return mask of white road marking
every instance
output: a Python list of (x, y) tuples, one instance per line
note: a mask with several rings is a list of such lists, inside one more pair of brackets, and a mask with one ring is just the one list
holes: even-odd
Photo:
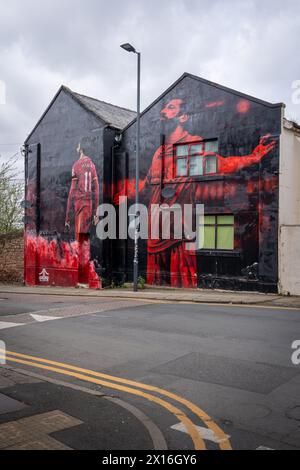
[(55, 320), (62, 318), (60, 317), (43, 316), (42, 315), (30, 314), (30, 315), (35, 321), (39, 322), (43, 322)]
[(274, 450), (274, 449), (263, 446), (259, 446), (256, 450)]
[(0, 322), (0, 330), (10, 328), (19, 326), (23, 326), (25, 324), (23, 323), (16, 323), (4, 322)]
[[(199, 426), (195, 426), (201, 438), (205, 440), (213, 442), (218, 444), (223, 442), (230, 438), (231, 437), (227, 434), (225, 438), (220, 438), (211, 430), (204, 427)], [(185, 427), (182, 423), (178, 423), (178, 424), (171, 426), (171, 429), (182, 432), (187, 433), (187, 431)]]

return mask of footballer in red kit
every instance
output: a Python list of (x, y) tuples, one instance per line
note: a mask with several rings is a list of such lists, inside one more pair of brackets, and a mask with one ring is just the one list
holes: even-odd
[[(193, 178), (186, 174), (182, 176), (176, 173), (174, 158), (174, 145), (187, 144), (200, 144), (204, 140), (202, 136), (191, 135), (184, 127), (189, 117), (185, 109), (185, 102), (181, 99), (174, 99), (169, 101), (161, 111), (161, 121), (164, 125), (166, 132), (166, 142), (158, 148), (154, 154), (147, 176), (139, 181), (139, 191), (142, 192), (146, 186), (150, 186), (151, 193), (150, 200), (150, 205), (166, 202), (162, 194), (161, 179), (166, 183), (173, 183), (174, 195), (169, 198), (167, 202), (170, 207), (176, 204), (190, 204), (194, 201), (199, 200), (200, 185), (193, 185)], [(147, 263), (147, 284), (167, 284), (166, 275), (170, 274), (170, 284), (174, 287), (197, 287), (197, 268), (196, 257), (194, 253), (186, 249), (187, 240), (165, 239), (153, 239), (149, 236), (147, 247), (148, 256)], [(250, 155), (222, 157), (219, 153), (202, 151), (203, 158), (215, 157), (218, 174), (232, 174), (246, 167), (259, 162), (262, 158), (273, 150), (276, 143), (269, 134), (262, 137)], [(118, 191), (114, 198), (114, 202), (118, 204), (120, 195), (125, 195), (131, 198), (135, 195), (135, 180), (127, 180), (123, 193)], [(149, 216), (149, 235), (151, 226), (151, 220)], [(156, 223), (159, 224), (159, 218), (156, 218)]]
[(72, 167), (72, 182), (68, 198), (65, 225), (70, 230), (72, 210), (74, 204), (74, 217), (75, 239), (79, 241), (79, 234), (89, 234), (93, 216), (95, 217), (96, 211), (99, 205), (99, 184), (96, 169), (94, 164), (90, 157), (85, 154), (84, 146), (80, 143), (77, 148), (79, 158)]

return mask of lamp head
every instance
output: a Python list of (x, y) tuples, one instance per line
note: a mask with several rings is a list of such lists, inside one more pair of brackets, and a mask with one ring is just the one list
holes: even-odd
[(121, 44), (123, 45), (119, 46), (128, 52), (131, 52), (136, 53), (136, 51), (134, 47), (130, 44), (128, 43), (124, 43), (126, 44)]

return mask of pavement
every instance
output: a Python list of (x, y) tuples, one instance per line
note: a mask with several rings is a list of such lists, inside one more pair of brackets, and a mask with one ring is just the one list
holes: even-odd
[[(193, 296), (196, 292), (181, 291), (180, 300), (172, 300), (177, 291), (143, 291), (149, 298), (132, 297), (133, 293), (112, 290), (95, 292), (80, 290), (10, 287), (4, 286), (0, 294), (0, 339), (7, 348), (6, 364), (0, 367), (0, 449), (167, 449), (172, 450), (203, 449), (300, 449), (300, 366), (292, 363), (292, 343), (300, 338), (300, 307), (273, 304), (279, 296), (267, 296), (261, 304), (256, 303), (262, 294), (253, 294), (251, 305), (234, 303), (184, 300), (182, 296)], [(160, 300), (157, 295), (168, 296)]]
[(0, 450), (107, 450), (166, 449), (166, 442), (154, 424), (149, 425), (149, 419), (136, 408), (117, 398), (107, 396), (97, 391), (55, 380), (25, 371), (12, 369), (8, 366), (0, 370)]
[(42, 286), (30, 287), (0, 284), (0, 294), (25, 294), (56, 295), (60, 296), (65, 295), (69, 295), (79, 297), (91, 297), (103, 299), (107, 298), (122, 299), (137, 299), (149, 301), (168, 302), (184, 302), (220, 304), (247, 305), (262, 305), (275, 307), (300, 308), (300, 296), (285, 296), (274, 294), (267, 294), (255, 292), (234, 291), (199, 289), (174, 289), (166, 287), (161, 287), (153, 288), (147, 287), (146, 289), (135, 292), (128, 288), (95, 290), (80, 288), (40, 287)]

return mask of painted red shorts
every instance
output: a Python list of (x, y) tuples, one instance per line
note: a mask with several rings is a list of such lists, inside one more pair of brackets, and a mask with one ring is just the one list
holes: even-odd
[(92, 200), (86, 200), (84, 201), (79, 201), (75, 203), (75, 215), (74, 219), (75, 225), (75, 236), (78, 241), (79, 234), (86, 234), (90, 232), (90, 228), (92, 220)]

